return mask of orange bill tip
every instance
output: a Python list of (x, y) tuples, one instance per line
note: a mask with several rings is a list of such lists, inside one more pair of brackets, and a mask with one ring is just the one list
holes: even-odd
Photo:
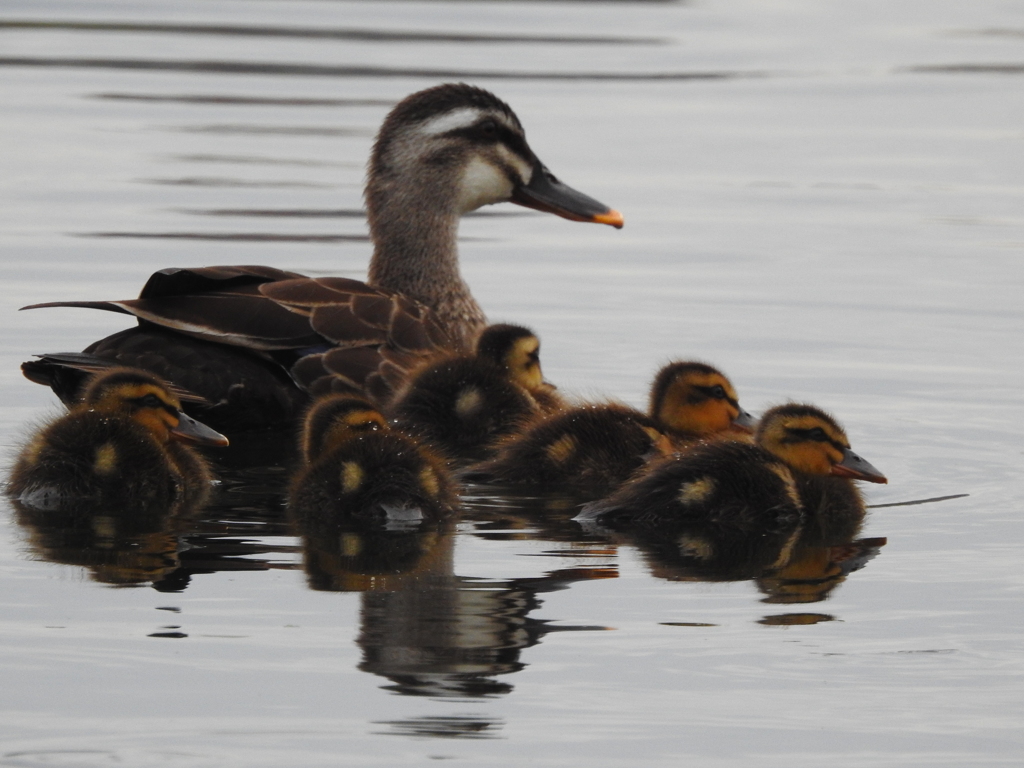
[(592, 221), (595, 223), (607, 224), (620, 230), (624, 225), (624, 217), (618, 210), (610, 209), (603, 213), (593, 216)]

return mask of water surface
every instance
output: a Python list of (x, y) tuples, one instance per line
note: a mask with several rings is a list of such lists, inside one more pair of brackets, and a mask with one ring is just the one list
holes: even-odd
[[(703, 357), (727, 371), (752, 411), (792, 398), (812, 400), (840, 416), (856, 449), (890, 477), (890, 485), (867, 489), (870, 504), (959, 495), (941, 502), (876, 508), (848, 565), (813, 563), (830, 581), (818, 589), (771, 580), (697, 581), (640, 541), (587, 534), (538, 500), (471, 488), (464, 515), (450, 529), (379, 539), (298, 537), (285, 523), (279, 497), (285, 468), (227, 469), (217, 505), (145, 531), (108, 520), (69, 542), (66, 524), (28, 521), (5, 503), (0, 538), (3, 679), (0, 766), (422, 765), (445, 759), (472, 765), (1019, 765), (1024, 746), (1022, 450), (1024, 102), (1019, 98), (1024, 16), (1005, 2), (705, 3), (88, 2), (8, 0), (0, 14), (3, 259), (0, 431), (8, 457), (37, 421), (58, 412), (52, 394), (22, 378), (17, 366), (36, 352), (75, 350), (126, 325), (120, 316), (70, 309), (16, 313), (27, 302), (131, 297), (155, 268), (256, 262), (312, 274), (364, 275), (369, 251), (361, 208), (362, 169), (376, 128), (391, 105), (410, 92), (452, 78), (490, 87), (516, 109), (538, 154), (564, 180), (626, 213), (624, 230), (584, 226), (503, 205), (463, 223), (463, 271), (491, 318), (531, 324), (542, 336), (545, 373), (568, 392), (642, 403), (652, 373), (671, 357)], [(367, 575), (383, 561), (398, 575)]]

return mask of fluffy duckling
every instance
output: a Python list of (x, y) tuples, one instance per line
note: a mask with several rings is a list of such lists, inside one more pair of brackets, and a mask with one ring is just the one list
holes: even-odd
[(86, 499), (115, 507), (165, 505), (176, 502), (198, 505), (208, 494), (212, 476), (204, 459), (187, 445), (227, 446), (228, 439), (185, 414), (173, 389), (153, 375), (136, 369), (116, 368), (95, 377), (87, 387), (81, 403), (64, 416), (41, 429), (22, 450), (10, 476), (7, 494), (32, 508), (57, 508)]
[(486, 445), (518, 428), (528, 417), (560, 408), (562, 403), (553, 386), (544, 381), (539, 360), (540, 341), (533, 332), (521, 326), (498, 324), (487, 327), (476, 341), (473, 354), (448, 357), (427, 365), (414, 374), (391, 408), (390, 413), (401, 426), (446, 453), (457, 456), (478, 456)]
[(660, 369), (652, 385), (648, 415), (620, 404), (585, 405), (558, 412), (532, 423), (527, 429), (498, 444), (496, 458), (475, 465), (465, 474), (468, 479), (539, 485), (567, 485), (601, 495), (623, 482), (644, 464), (651, 454), (666, 454), (683, 446), (731, 429), (748, 430), (753, 423), (751, 416), (739, 406), (735, 391), (727, 378), (713, 367), (698, 362), (674, 362)]
[(790, 404), (771, 409), (761, 418), (754, 445), (737, 441), (717, 441), (662, 459), (603, 501), (587, 505), (577, 519), (614, 527), (659, 527), (685, 531), (679, 541), (680, 550), (699, 560), (709, 560), (757, 546), (762, 552), (765, 540), (777, 542), (776, 568), (785, 564), (803, 529), (820, 528), (822, 537), (859, 528), (865, 508), (852, 479), (886, 483), (880, 472), (850, 450), (848, 438), (833, 418), (813, 406)]
[(413, 527), (425, 520), (437, 520), (451, 513), (457, 503), (456, 489), (444, 461), (410, 437), (392, 429), (382, 415), (364, 399), (333, 394), (316, 402), (307, 415), (302, 438), (302, 450), (308, 464), (292, 480), (288, 507), (300, 521), (313, 524), (334, 520), (355, 520), (397, 528)]

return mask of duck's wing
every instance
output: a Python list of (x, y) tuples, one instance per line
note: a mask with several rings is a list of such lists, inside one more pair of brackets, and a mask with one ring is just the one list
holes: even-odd
[[(221, 266), (165, 269), (152, 275), (137, 299), (114, 301), (75, 301), (38, 304), (25, 308), (56, 307), (85, 307), (134, 315), (141, 327), (97, 342), (85, 350), (99, 358), (150, 370), (184, 388), (198, 392), (213, 403), (239, 403), (239, 386), (266, 391), (248, 407), (255, 407), (290, 378), (301, 390), (314, 395), (330, 391), (362, 392), (382, 401), (388, 399), (409, 371), (453, 344), (429, 309), (395, 292), (374, 288), (356, 280), (335, 277), (311, 278), (293, 272), (258, 266)], [(239, 353), (258, 356), (249, 364), (268, 369), (264, 375), (238, 379)], [(25, 372), (30, 379), (53, 385), (34, 360)], [(205, 346), (203, 342), (221, 346), (218, 351)], [(198, 346), (181, 335), (200, 341)], [(273, 394), (276, 401), (287, 393)]]

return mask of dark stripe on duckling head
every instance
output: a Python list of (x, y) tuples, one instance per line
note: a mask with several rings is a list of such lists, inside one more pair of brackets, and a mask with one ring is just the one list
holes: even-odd
[(387, 420), (365, 399), (342, 395), (331, 395), (316, 401), (307, 413), (304, 422), (301, 440), (301, 446), (304, 458), (309, 463), (327, 451), (349, 439), (368, 432), (388, 429)]

